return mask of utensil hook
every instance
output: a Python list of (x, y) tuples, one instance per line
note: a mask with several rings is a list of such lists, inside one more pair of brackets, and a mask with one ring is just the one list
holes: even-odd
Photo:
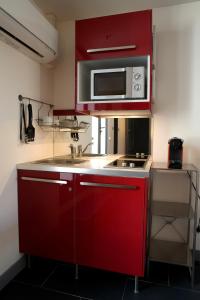
[(48, 112), (48, 117), (53, 107), (51, 105)]

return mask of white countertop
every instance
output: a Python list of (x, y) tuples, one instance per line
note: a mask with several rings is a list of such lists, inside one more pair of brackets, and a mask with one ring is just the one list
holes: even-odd
[[(26, 170), (56, 172), (60, 172), (88, 174), (101, 175), (110, 176), (133, 177), (142, 178), (149, 177), (149, 173), (151, 165), (151, 159), (149, 159), (145, 167), (145, 168), (115, 167), (111, 167), (107, 168), (105, 166), (120, 157), (125, 156), (122, 154), (118, 154), (114, 155), (110, 155), (93, 157), (82, 157), (83, 162), (76, 164), (60, 164), (44, 162), (41, 160), (17, 164), (17, 170)], [(60, 156), (53, 158), (69, 159), (71, 156)], [(52, 157), (48, 159), (53, 159)]]

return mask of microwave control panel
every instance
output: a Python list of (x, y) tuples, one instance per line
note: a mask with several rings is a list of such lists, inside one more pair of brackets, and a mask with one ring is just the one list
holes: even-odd
[(133, 67), (132, 85), (132, 95), (135, 96), (133, 97), (138, 99), (140, 98), (144, 98), (145, 94), (145, 68), (141, 66), (142, 67)]

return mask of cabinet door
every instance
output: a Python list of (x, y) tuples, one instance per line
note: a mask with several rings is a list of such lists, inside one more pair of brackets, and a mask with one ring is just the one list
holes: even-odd
[(80, 264), (133, 275), (144, 276), (144, 271), (145, 250), (146, 230), (146, 179), (130, 178), (114, 177), (90, 175), (77, 175), (76, 198), (75, 209), (76, 223), (76, 261)]
[[(109, 16), (95, 18), (77, 21), (76, 22), (76, 60), (88, 60), (119, 57), (145, 55), (152, 54), (152, 10), (145, 10), (147, 11), (134, 12)], [(99, 49), (95, 52), (87, 52), (92, 49)], [(120, 47), (113, 51), (111, 47)], [(133, 48), (126, 48), (126, 46), (136, 46)], [(102, 51), (98, 50), (102, 49)]]
[(20, 171), (18, 173), (19, 224), (19, 243), (20, 251), (28, 254), (56, 259), (69, 262), (73, 262), (73, 247), (74, 243), (73, 238), (73, 203), (72, 190), (73, 178), (72, 174), (66, 173), (39, 172), (37, 171)]

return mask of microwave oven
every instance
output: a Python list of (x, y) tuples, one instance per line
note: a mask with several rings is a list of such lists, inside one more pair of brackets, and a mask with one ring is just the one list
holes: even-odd
[(141, 100), (145, 98), (145, 66), (140, 66), (134, 67), (117, 68), (107, 69), (103, 69), (91, 70), (91, 74), (90, 78), (91, 82), (91, 99), (96, 100), (110, 100), (114, 99), (118, 100), (125, 99), (123, 100), (130, 99), (141, 99)]

